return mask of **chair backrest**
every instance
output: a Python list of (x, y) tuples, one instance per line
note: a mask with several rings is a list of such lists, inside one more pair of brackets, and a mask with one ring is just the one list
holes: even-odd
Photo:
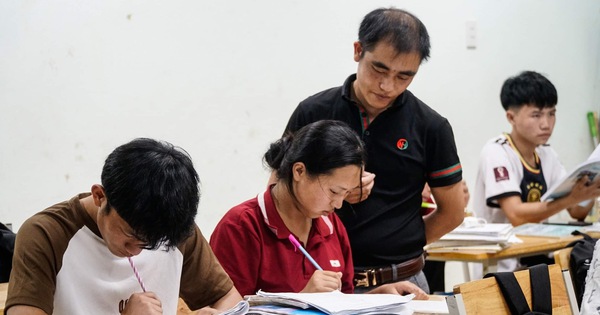
[[(454, 295), (447, 298), (448, 307), (451, 314), (471, 315), (472, 314), (511, 314), (495, 278), (492, 277), (469, 282), (454, 286)], [(572, 308), (573, 306), (569, 298), (567, 288), (559, 265), (555, 264), (548, 266), (550, 279), (552, 298), (552, 310), (554, 315), (569, 314), (573, 314)], [(531, 307), (531, 288), (528, 269), (515, 272), (515, 276), (523, 292), (530, 307)]]
[(560, 249), (553, 252), (555, 263), (557, 265), (559, 265), (563, 273), (564, 280), (572, 307), (573, 313), (578, 313), (579, 309), (579, 306), (577, 302), (576, 293), (574, 287), (573, 276), (570, 269), (570, 263), (571, 253), (574, 247), (565, 247), (567, 248)]
[(571, 247), (567, 247), (562, 249), (554, 251), (554, 256), (555, 264), (556, 264), (560, 266), (562, 270), (569, 270), (570, 256), (571, 252), (573, 248)]

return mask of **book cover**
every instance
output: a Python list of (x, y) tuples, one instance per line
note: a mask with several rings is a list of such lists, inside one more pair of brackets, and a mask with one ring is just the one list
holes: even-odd
[(289, 314), (296, 315), (325, 315), (325, 313), (315, 309), (303, 309), (291, 307), (276, 305), (258, 305), (250, 307), (247, 313), (249, 315), (275, 315), (282, 314), (291, 315)]
[(600, 146), (597, 146), (587, 160), (579, 165), (563, 179), (548, 189), (548, 191), (541, 197), (541, 201), (549, 201), (560, 198), (570, 193), (577, 181), (582, 177), (586, 175), (588, 176), (590, 180), (594, 180), (595, 176), (600, 172)]

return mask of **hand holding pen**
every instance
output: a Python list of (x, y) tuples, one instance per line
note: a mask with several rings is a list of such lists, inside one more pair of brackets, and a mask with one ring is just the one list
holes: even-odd
[(303, 293), (320, 292), (328, 292), (341, 289), (341, 280), (342, 274), (341, 272), (327, 271), (323, 270), (319, 264), (314, 260), (310, 254), (306, 251), (291, 233), (288, 238), (295, 248), (301, 251), (304, 256), (310, 261), (317, 270), (313, 273), (310, 279), (307, 284), (301, 292)]
[(295, 237), (291, 234), (290, 234), (288, 238), (295, 248), (301, 251), (304, 255), (313, 265), (317, 270), (323, 270), (319, 265), (312, 257), (301, 245)]
[(131, 257), (127, 257), (132, 270), (137, 281), (142, 289), (143, 293), (133, 293), (124, 305), (120, 305), (120, 312), (122, 315), (137, 314), (163, 314), (162, 304), (157, 295), (152, 292), (147, 292), (144, 282), (138, 270)]

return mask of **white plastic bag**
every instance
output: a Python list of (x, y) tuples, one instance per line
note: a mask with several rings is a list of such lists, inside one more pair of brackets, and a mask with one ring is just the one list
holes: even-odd
[(600, 315), (600, 241), (595, 245), (591, 263), (585, 281), (585, 287), (580, 310), (581, 315)]

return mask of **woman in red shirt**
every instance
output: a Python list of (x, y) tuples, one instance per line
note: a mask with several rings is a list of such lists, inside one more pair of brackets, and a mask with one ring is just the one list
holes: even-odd
[[(345, 229), (334, 211), (341, 206), (346, 196), (355, 189), (361, 189), (361, 177), (365, 160), (365, 152), (362, 142), (355, 132), (343, 123), (335, 121), (319, 121), (306, 126), (293, 135), (287, 135), (271, 145), (264, 157), (265, 163), (275, 172), (276, 178), (266, 191), (228, 211), (216, 227), (211, 237), (210, 243), (216, 255), (242, 295), (254, 294), (259, 290), (270, 292), (324, 292), (338, 290), (347, 293), (353, 293), (353, 264), (349, 240)], [(404, 281), (379, 287), (368, 293), (416, 294), (417, 298), (426, 298), (426, 293), (411, 283)], [(291, 234), (298, 240), (314, 261), (295, 248), (288, 238)]]

